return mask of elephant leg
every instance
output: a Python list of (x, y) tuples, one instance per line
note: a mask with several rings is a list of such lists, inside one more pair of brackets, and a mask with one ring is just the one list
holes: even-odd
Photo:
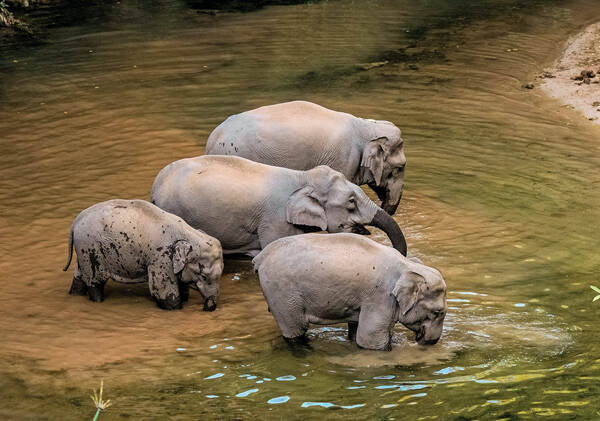
[(285, 340), (293, 356), (299, 358), (303, 358), (307, 356), (308, 352), (313, 351), (313, 349), (309, 342), (308, 338), (305, 334), (294, 338), (288, 338), (284, 337), (284, 341)]
[(308, 329), (309, 324), (303, 310), (300, 305), (290, 305), (296, 301), (291, 297), (277, 297), (275, 301), (267, 300), (268, 307), (278, 324), (281, 331), (282, 335), (287, 342), (300, 343), (306, 343), (307, 341), (305, 334)]
[(88, 292), (88, 288), (86, 284), (83, 280), (83, 277), (81, 273), (77, 264), (75, 269), (71, 287), (69, 291), (69, 295), (78, 295), (85, 296)]
[(150, 292), (159, 307), (166, 310), (182, 309), (182, 302), (178, 282), (175, 278), (175, 274), (165, 273), (158, 265), (149, 268), (148, 280)]
[(373, 303), (361, 306), (356, 337), (356, 342), (359, 347), (367, 349), (391, 351), (391, 344), (392, 330), (395, 323), (393, 316), (394, 316), (395, 303), (391, 302)]
[(185, 284), (181, 282), (178, 282), (179, 293), (181, 298), (181, 303), (186, 302), (189, 300), (190, 288), (188, 284)]
[(348, 323), (348, 340), (351, 341), (356, 341), (356, 337), (358, 326), (358, 322), (355, 322), (351, 321), (349, 322)]
[(93, 281), (87, 288), (87, 293), (91, 301), (98, 302), (104, 302), (104, 287), (106, 282), (99, 281)]

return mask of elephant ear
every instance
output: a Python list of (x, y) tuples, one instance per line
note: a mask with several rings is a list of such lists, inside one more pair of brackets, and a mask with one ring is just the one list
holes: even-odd
[(385, 149), (385, 142), (387, 142), (387, 137), (379, 137), (369, 142), (365, 147), (362, 158), (361, 166), (369, 169), (377, 185), (381, 185), (383, 173)]
[(302, 225), (320, 228), (322, 230), (327, 230), (327, 221), (324, 208), (313, 194), (313, 188), (309, 186), (306, 186), (294, 192), (290, 197), (286, 206), (286, 220), (290, 223), (296, 225)]
[(404, 317), (417, 303), (420, 291), (420, 287), (425, 281), (424, 277), (412, 271), (406, 271), (401, 276), (396, 283), (393, 289), (392, 293), (395, 297), (399, 305), (401, 313)]
[(184, 240), (180, 240), (175, 243), (173, 251), (172, 262), (173, 260), (173, 270), (175, 274), (180, 273), (184, 268), (187, 262), (187, 258), (188, 254), (192, 251), (192, 245), (188, 242)]

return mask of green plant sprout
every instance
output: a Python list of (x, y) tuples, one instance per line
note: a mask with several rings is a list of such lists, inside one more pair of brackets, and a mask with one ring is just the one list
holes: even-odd
[(592, 301), (594, 302), (595, 301), (599, 299), (600, 299), (600, 288), (599, 288), (595, 286), (590, 286), (591, 289), (595, 291), (595, 292), (599, 294), (595, 296)]
[(93, 389), (93, 395), (90, 395), (90, 397), (94, 403), (94, 404), (97, 409), (92, 421), (96, 421), (101, 411), (107, 409), (111, 404), (110, 399), (105, 401), (102, 399), (103, 389), (103, 380), (101, 380), (101, 384), (100, 389), (98, 395), (95, 389)]

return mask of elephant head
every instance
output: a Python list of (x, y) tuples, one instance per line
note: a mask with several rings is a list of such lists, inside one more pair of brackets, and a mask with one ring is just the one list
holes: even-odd
[(204, 300), (204, 311), (214, 311), (218, 304), (220, 279), (223, 268), (223, 262), (220, 244), (217, 247), (210, 242), (218, 240), (213, 239), (208, 242), (207, 247), (194, 246), (186, 240), (179, 240), (173, 246), (172, 263), (173, 261), (173, 271), (179, 278), (182, 283), (187, 284), (194, 289), (199, 291)]
[(435, 269), (416, 263), (405, 270), (395, 284), (392, 293), (398, 303), (397, 320), (416, 334), (415, 340), (421, 345), (433, 345), (438, 341), (442, 333), (444, 319), (447, 311), (446, 298), (446, 284), (440, 272)]
[(394, 214), (401, 199), (404, 183), (404, 172), (406, 161), (400, 129), (391, 122), (383, 121), (363, 120), (367, 126), (363, 130), (363, 135), (367, 140), (363, 150), (361, 162), (361, 171), (363, 182), (368, 184), (376, 193), (382, 202), (381, 207), (390, 215)]
[(286, 220), (292, 224), (307, 227), (313, 227), (333, 233), (338, 232), (356, 232), (364, 229), (364, 225), (371, 225), (382, 229), (390, 239), (394, 248), (406, 256), (407, 248), (405, 239), (401, 230), (391, 216), (387, 214), (372, 201), (368, 197), (360, 187), (347, 180), (344, 175), (326, 166), (320, 166), (306, 172), (308, 176), (308, 183), (294, 192), (290, 197), (286, 206)]

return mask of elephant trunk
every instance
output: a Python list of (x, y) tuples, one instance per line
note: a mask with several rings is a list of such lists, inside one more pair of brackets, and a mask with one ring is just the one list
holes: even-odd
[(215, 310), (217, 306), (217, 300), (215, 296), (211, 296), (205, 299), (203, 311), (207, 311), (211, 312)]
[(383, 230), (390, 239), (393, 247), (399, 251), (403, 256), (407, 256), (407, 246), (405, 238), (400, 228), (393, 218), (382, 209), (378, 209), (372, 220), (368, 225), (371, 225)]

